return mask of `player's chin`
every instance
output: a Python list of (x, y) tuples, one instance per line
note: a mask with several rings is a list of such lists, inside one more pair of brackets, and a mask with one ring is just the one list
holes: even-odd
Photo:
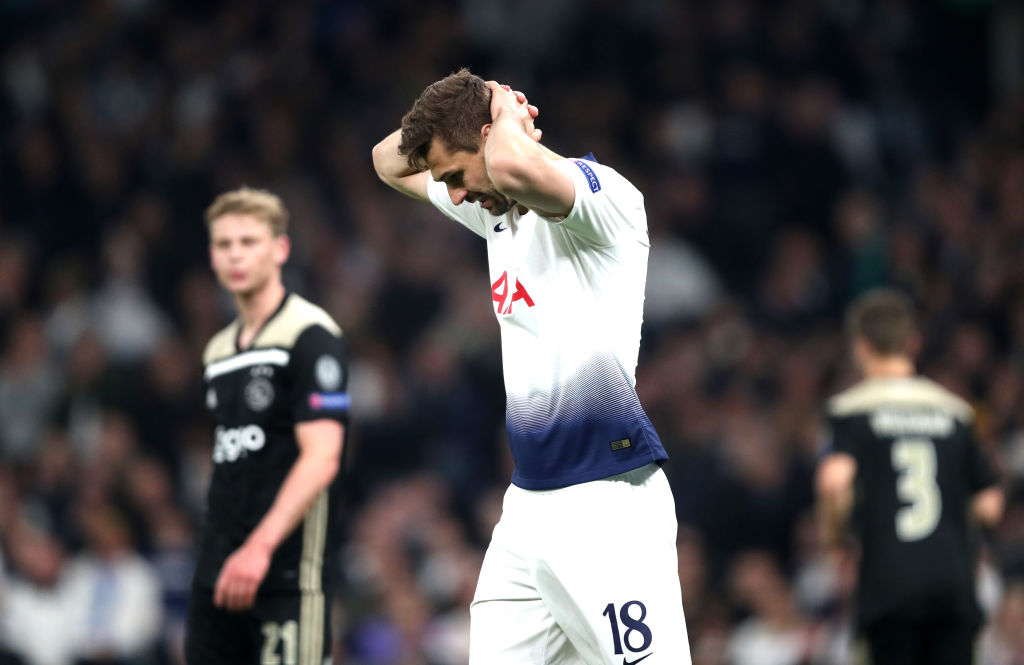
[(252, 290), (252, 286), (250, 280), (246, 279), (243, 280), (239, 279), (225, 279), (221, 281), (225, 289), (233, 295), (243, 295)]
[(489, 208), (487, 208), (488, 212), (493, 216), (500, 216), (505, 214), (511, 209), (513, 202), (509, 200), (491, 200), (491, 204)]
[(224, 285), (226, 289), (232, 296), (239, 297), (246, 297), (259, 290), (259, 285), (253, 280), (248, 278), (240, 280), (228, 280)]
[(220, 277), (218, 280), (224, 289), (233, 295), (237, 295), (238, 290), (239, 291), (245, 290), (247, 284), (241, 280), (233, 279), (226, 277)]

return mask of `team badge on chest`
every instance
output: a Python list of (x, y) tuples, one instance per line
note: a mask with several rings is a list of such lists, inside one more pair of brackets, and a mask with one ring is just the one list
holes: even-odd
[(249, 409), (255, 412), (265, 411), (273, 402), (275, 394), (274, 388), (270, 380), (262, 376), (258, 376), (249, 381), (244, 390), (244, 400)]
[(513, 305), (516, 301), (522, 300), (527, 307), (533, 307), (535, 304), (532, 298), (518, 278), (515, 278), (514, 289), (510, 295), (510, 289), (508, 271), (503, 271), (502, 275), (492, 284), (492, 301), (498, 304), (496, 310), (499, 315), (508, 315), (512, 313)]

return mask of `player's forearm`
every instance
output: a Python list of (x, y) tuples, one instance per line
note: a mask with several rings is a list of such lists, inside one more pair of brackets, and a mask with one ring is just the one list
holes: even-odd
[(819, 495), (818, 508), (818, 516), (823, 544), (827, 547), (833, 547), (841, 544), (848, 517), (852, 506), (852, 494), (847, 496), (843, 491)]
[(303, 451), (291, 469), (280, 489), (271, 508), (250, 535), (248, 541), (259, 545), (272, 552), (287, 538), (301, 520), (318, 494), (329, 486), (337, 473), (339, 465), (340, 447), (339, 450)]
[(849, 453), (833, 452), (822, 459), (817, 470), (815, 481), (818, 520), (821, 536), (826, 546), (835, 546), (841, 543), (844, 530), (854, 502), (854, 481), (857, 470), (856, 460)]
[(400, 179), (418, 172), (410, 167), (405, 156), (399, 154), (398, 149), (401, 142), (401, 129), (394, 131), (373, 147), (372, 154), (375, 171), (380, 179), (386, 183), (393, 186)]
[(539, 166), (551, 159), (551, 153), (527, 135), (521, 122), (511, 114), (502, 112), (497, 117), (492, 124), (484, 149), (485, 162), (489, 177), (497, 189), (507, 196), (520, 201), (537, 187), (535, 180), (542, 171)]

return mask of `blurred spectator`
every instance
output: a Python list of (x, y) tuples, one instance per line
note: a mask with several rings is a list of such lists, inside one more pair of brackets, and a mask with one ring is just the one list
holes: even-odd
[(771, 556), (764, 552), (750, 551), (738, 556), (729, 575), (732, 595), (739, 606), (749, 611), (749, 618), (740, 622), (730, 639), (727, 649), (729, 665), (797, 665), (816, 661), (822, 649), (821, 635), (810, 621), (799, 612), (790, 589)]
[(96, 437), (100, 428), (104, 409), (123, 399), (124, 392), (97, 335), (89, 328), (80, 334), (67, 351), (64, 363), (66, 375), (66, 386), (57, 410), (55, 421), (65, 428), (74, 450), (84, 451)]
[(141, 359), (159, 347), (167, 333), (167, 323), (163, 314), (149, 296), (142, 281), (142, 246), (136, 233), (128, 228), (120, 228), (110, 235), (104, 243), (104, 255), (106, 266), (106, 278), (96, 293), (93, 304), (96, 330), (107, 352), (115, 362), (127, 364)]
[(0, 247), (0, 323), (6, 328), (11, 324), (17, 310), (26, 304), (28, 287), (32, 269), (28, 244), (15, 237), (5, 237), (5, 242)]
[(69, 561), (66, 572), (67, 593), (76, 614), (68, 623), (83, 632), (76, 652), (79, 662), (94, 664), (137, 664), (153, 662), (154, 650), (161, 626), (160, 584), (156, 571), (134, 551), (128, 524), (111, 505), (83, 505), (78, 508), (80, 525), (86, 542), (86, 550)]
[(979, 664), (984, 665), (1017, 665), (1024, 662), (1024, 583), (1018, 580), (1008, 586), (1000, 606), (993, 620), (983, 633), (980, 639), (979, 652)]
[(648, 269), (647, 286), (647, 296), (645, 300), (645, 320), (656, 326), (696, 319), (710, 311), (718, 297), (720, 288), (717, 276), (701, 255), (685, 242), (670, 235), (661, 236), (655, 235), (652, 240)]
[(42, 323), (36, 315), (28, 314), (16, 318), (9, 332), (7, 342), (0, 357), (0, 448), (5, 459), (27, 463), (34, 453), (36, 444), (53, 412), (59, 397), (63, 378), (51, 361)]
[(48, 310), (45, 323), (47, 338), (55, 354), (61, 358), (67, 357), (75, 343), (90, 329), (92, 322), (89, 287), (86, 269), (81, 260), (66, 259), (52, 263), (46, 276), (45, 293)]
[(11, 571), (5, 571), (3, 583), (3, 603), (0, 609), (0, 629), (6, 649), (26, 665), (71, 665), (76, 659), (80, 639), (79, 630), (80, 624), (67, 576), (63, 548), (55, 538), (26, 525), (19, 525), (8, 541)]
[(185, 662), (183, 646), (188, 603), (191, 590), (191, 581), (195, 565), (194, 530), (187, 516), (173, 505), (164, 504), (148, 516), (152, 540), (148, 556), (158, 576), (162, 593), (161, 652), (164, 662), (177, 663)]

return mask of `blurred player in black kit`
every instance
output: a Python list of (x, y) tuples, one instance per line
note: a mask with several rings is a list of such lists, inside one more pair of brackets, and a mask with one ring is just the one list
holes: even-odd
[(817, 472), (818, 509), (828, 544), (838, 544), (849, 521), (861, 544), (857, 602), (858, 626), (868, 642), (875, 665), (966, 665), (972, 662), (975, 637), (982, 618), (974, 595), (978, 526), (993, 526), (1001, 519), (1004, 497), (973, 435), (973, 409), (968, 403), (930, 380), (915, 374), (914, 356), (920, 344), (910, 299), (897, 291), (881, 289), (864, 295), (849, 308), (847, 323), (854, 358), (864, 380), (831, 399), (827, 407), (832, 440)]
[(235, 298), (239, 317), (210, 340), (203, 355), (206, 405), (215, 420), (214, 465), (187, 622), (186, 659), (190, 665), (237, 663), (272, 665), (321, 665), (329, 660), (330, 645), (325, 588), (334, 495), (348, 411), (346, 353), (339, 326), (323, 310), (284, 288), (280, 272), (288, 256), (287, 212), (279, 198), (269, 192), (244, 188), (220, 195), (205, 213), (210, 235), (210, 260), (218, 280)]

